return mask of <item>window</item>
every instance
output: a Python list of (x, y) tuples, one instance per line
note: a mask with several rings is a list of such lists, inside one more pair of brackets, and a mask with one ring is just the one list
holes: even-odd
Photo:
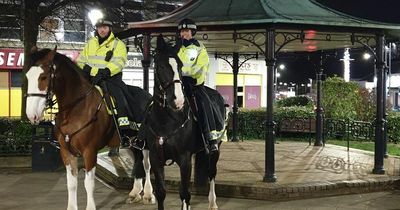
[(21, 87), (22, 85), (23, 75), (22, 71), (16, 71), (12, 70), (11, 73), (11, 87)]
[(21, 37), (21, 33), (19, 20), (20, 10), (20, 2), (16, 1), (0, 1), (0, 39), (20, 39)]
[(6, 71), (0, 71), (0, 89), (8, 88), (9, 85), (8, 76), (9, 78), (8, 73), (10, 72)]

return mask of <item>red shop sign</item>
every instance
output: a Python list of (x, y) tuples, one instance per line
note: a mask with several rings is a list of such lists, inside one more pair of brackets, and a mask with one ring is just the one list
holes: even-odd
[[(0, 48), (0, 69), (22, 69), (23, 64), (24, 60), (24, 56), (23, 49), (7, 48)], [(76, 60), (79, 55), (79, 51), (61, 50), (56, 51), (58, 52), (65, 55), (74, 61)]]

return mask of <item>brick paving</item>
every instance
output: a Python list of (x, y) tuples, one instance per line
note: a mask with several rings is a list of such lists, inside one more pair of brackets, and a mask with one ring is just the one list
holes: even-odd
[[(275, 170), (278, 182), (272, 183), (263, 182), (265, 159), (265, 143), (261, 141), (247, 141), (243, 142), (226, 142), (222, 144), (220, 161), (218, 163), (218, 172), (216, 180), (216, 192), (218, 196), (267, 200), (286, 200), (304, 198), (349, 194), (390, 190), (399, 187), (400, 179), (400, 158), (390, 156), (384, 161), (385, 175), (372, 174), (374, 159), (373, 153), (354, 149), (347, 152), (347, 148), (328, 144), (323, 147), (313, 146), (303, 142), (278, 142), (275, 146)], [(106, 182), (118, 188), (125, 189), (131, 189), (133, 180), (130, 174), (133, 161), (132, 156), (128, 150), (121, 150), (121, 157), (109, 158), (106, 153), (99, 154), (97, 176)], [(177, 192), (179, 183), (179, 169), (177, 165), (167, 166), (165, 172), (166, 176), (167, 190)], [(197, 189), (193, 187), (192, 192), (204, 195), (205, 189)]]

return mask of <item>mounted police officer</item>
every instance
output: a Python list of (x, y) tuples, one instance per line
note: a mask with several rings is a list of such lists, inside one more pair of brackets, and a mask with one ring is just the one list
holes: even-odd
[(93, 84), (102, 86), (103, 90), (108, 89), (109, 93), (116, 101), (116, 114), (118, 118), (117, 120), (122, 141), (122, 146), (128, 146), (130, 137), (132, 137), (135, 133), (130, 127), (130, 120), (128, 117), (132, 118), (124, 93), (127, 93), (127, 86), (122, 80), (122, 70), (124, 67), (127, 60), (127, 52), (125, 44), (122, 41), (115, 37), (112, 31), (112, 21), (105, 19), (99, 19), (95, 25), (96, 30), (95, 32), (95, 36), (88, 41), (77, 60), (78, 64), (83, 70), (83, 71), (91, 80)]
[(185, 94), (189, 98), (192, 109), (200, 125), (204, 137), (210, 148), (210, 152), (217, 151), (218, 147), (217, 141), (218, 135), (216, 128), (211, 101), (204, 86), (205, 78), (209, 68), (209, 59), (207, 51), (204, 45), (194, 38), (197, 30), (197, 27), (194, 21), (190, 19), (183, 19), (178, 25), (179, 38), (176, 43), (175, 49), (177, 50), (177, 54), (183, 64), (182, 71), (182, 80), (184, 87)]

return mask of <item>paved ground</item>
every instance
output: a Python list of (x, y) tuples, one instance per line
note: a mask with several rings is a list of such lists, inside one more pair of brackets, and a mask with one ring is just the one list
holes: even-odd
[[(386, 171), (386, 175), (375, 175), (371, 173), (374, 157), (372, 153), (353, 149), (348, 152), (346, 148), (330, 145), (323, 147), (316, 147), (300, 142), (280, 142), (276, 145), (276, 169), (277, 183), (262, 183), (264, 172), (264, 142), (256, 141), (248, 141), (236, 143), (228, 142), (223, 144), (221, 151), (221, 157), (218, 167), (217, 184), (216, 189), (218, 198), (217, 202), (221, 210), (266, 209), (375, 209), (400, 210), (400, 192), (399, 187), (400, 161), (399, 157), (389, 157), (384, 164)], [(26, 171), (17, 173), (9, 170), (0, 170), (0, 209), (11, 209), (15, 210), (38, 209), (44, 210), (65, 209), (67, 192), (65, 172), (34, 172)], [(99, 154), (98, 175), (102, 180), (96, 182), (95, 197), (98, 209), (156, 209), (156, 206), (145, 206), (141, 204), (126, 204), (125, 201), (131, 185), (130, 167), (132, 166), (132, 159), (129, 151), (123, 150), (120, 157), (108, 158), (106, 154)], [(179, 178), (178, 167), (174, 165), (166, 168), (166, 181), (169, 183), (167, 187), (170, 192), (176, 190)], [(175, 193), (167, 192), (166, 209), (180, 209), (179, 196)], [(83, 173), (81, 170), (79, 184), (79, 209), (85, 209), (86, 195), (83, 185)], [(207, 209), (207, 200), (205, 196), (194, 195), (192, 201), (193, 209)], [(102, 182), (114, 183), (121, 188), (117, 190)]]
[[(342, 194), (358, 193), (379, 191), (391, 189), (400, 182), (400, 159), (396, 157), (390, 157), (384, 160), (385, 175), (371, 174), (374, 164), (374, 153), (352, 149), (347, 152), (347, 148), (328, 144), (324, 147), (311, 146), (304, 142), (280, 142), (275, 145), (275, 153), (277, 183), (271, 183), (263, 182), (265, 159), (265, 143), (261, 141), (246, 141), (237, 143), (229, 142), (223, 143), (221, 150), (221, 156), (218, 165), (218, 172), (216, 180), (216, 191), (218, 196), (267, 200), (283, 200), (326, 196)], [(115, 158), (109, 158), (106, 153), (99, 155), (97, 174), (104, 180), (114, 186), (121, 188), (130, 189), (133, 181), (130, 174), (133, 161), (129, 152), (121, 151), (121, 157)], [(167, 189), (173, 191), (178, 189), (179, 169), (177, 165), (166, 167)]]
[[(9, 210), (26, 210), (31, 209), (50, 210), (65, 209), (67, 204), (66, 196), (67, 196), (65, 172), (38, 172), (10, 173), (0, 172), (0, 209)], [(340, 209), (347, 210), (370, 210), (374, 209), (379, 210), (400, 210), (400, 191), (388, 191), (386, 192), (378, 192), (365, 194), (349, 195), (321, 198), (307, 199), (280, 202), (243, 199), (226, 198), (220, 197), (217, 200), (220, 210), (263, 210), (267, 209), (292, 210), (311, 210), (309, 209), (322, 210)], [(125, 200), (129, 191), (123, 190), (115, 190), (97, 180), (95, 193), (94, 195), (98, 209), (103, 210), (115, 209), (126, 210), (134, 210), (156, 209), (155, 205), (150, 206), (141, 204), (126, 204)], [(79, 209), (84, 209), (86, 204), (86, 195), (83, 184), (83, 173), (81, 170), (78, 191), (78, 203)], [(179, 196), (175, 193), (168, 193), (166, 201), (166, 209), (170, 210), (180, 209), (180, 204)], [(207, 209), (207, 198), (204, 196), (198, 196), (194, 195), (192, 198), (192, 209)]]

